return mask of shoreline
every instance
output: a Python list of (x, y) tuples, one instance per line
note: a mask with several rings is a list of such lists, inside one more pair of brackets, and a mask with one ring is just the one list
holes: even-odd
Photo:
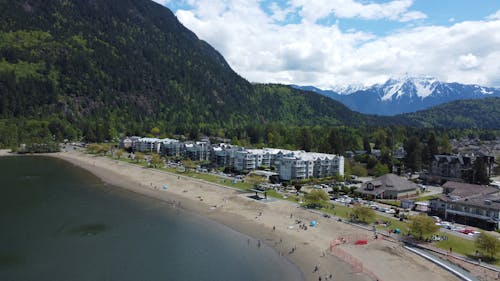
[[(61, 152), (59, 153), (42, 155), (64, 160), (90, 172), (109, 184), (150, 197), (169, 202), (174, 200), (180, 203), (184, 209), (212, 220), (263, 242), (288, 259), (299, 268), (303, 275), (304, 280), (316, 280), (332, 274), (334, 280), (351, 280), (355, 281), (374, 280), (400, 280), (403, 275), (406, 280), (457, 280), (454, 276), (433, 264), (415, 255), (403, 250), (401, 246), (384, 240), (369, 241), (369, 245), (359, 246), (348, 244), (338, 246), (342, 254), (361, 262), (362, 271), (353, 266), (328, 251), (329, 242), (339, 237), (370, 237), (371, 233), (303, 209), (290, 202), (276, 199), (265, 202), (255, 200), (248, 197), (250, 194), (183, 176), (141, 167), (112, 159), (75, 152)], [(306, 230), (299, 229), (296, 218), (306, 223), (314, 219), (319, 223), (319, 227), (310, 227)], [(318, 273), (313, 270), (316, 264), (319, 268)], [(0, 151), (0, 156), (10, 155)], [(168, 189), (164, 190), (162, 185), (168, 185)]]

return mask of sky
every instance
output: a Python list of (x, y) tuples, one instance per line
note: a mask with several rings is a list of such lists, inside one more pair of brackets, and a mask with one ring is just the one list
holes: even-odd
[(431, 76), (442, 81), (500, 87), (500, 0), (154, 0), (173, 11), (182, 24), (194, 32), (199, 38), (208, 42), (221, 53), (236, 72), (251, 82), (309, 85), (325, 89), (332, 89), (349, 85), (366, 86), (384, 82), (388, 79), (404, 76)]

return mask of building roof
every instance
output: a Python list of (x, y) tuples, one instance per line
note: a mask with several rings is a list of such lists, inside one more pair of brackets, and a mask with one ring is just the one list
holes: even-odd
[(443, 186), (444, 189), (450, 191), (446, 194), (441, 196), (440, 199), (446, 202), (452, 202), (461, 204), (465, 205), (485, 207), (500, 210), (500, 191), (498, 188), (486, 186), (463, 183), (458, 182), (448, 181)]
[(470, 164), (470, 157), (464, 156), (463, 156), (460, 154), (456, 155), (434, 155), (434, 159), (439, 162), (445, 162), (449, 163), (458, 162), (461, 164), (459, 165), (465, 165)]
[(462, 197), (466, 197), (474, 195), (474, 194), (491, 193), (497, 190), (496, 188), (479, 185), (465, 183), (452, 181), (448, 181), (443, 185), (442, 186), (444, 191), (448, 194), (454, 196)]
[(446, 202), (452, 202), (455, 204), (467, 205), (469, 206), (484, 207), (500, 211), (500, 191), (496, 190), (495, 192), (491, 193), (481, 193), (465, 197), (458, 197), (451, 195), (446, 195), (440, 198)]
[[(362, 193), (376, 195), (380, 194), (385, 191), (399, 191), (397, 192), (405, 191), (414, 190), (418, 188), (417, 184), (414, 183), (404, 178), (391, 173), (382, 176), (371, 181), (366, 182), (361, 185), (357, 190), (357, 191)], [(366, 188), (370, 185), (374, 186), (374, 190), (369, 190)]]

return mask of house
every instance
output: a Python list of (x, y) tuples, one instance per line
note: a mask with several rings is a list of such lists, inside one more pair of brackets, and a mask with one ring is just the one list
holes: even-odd
[(498, 229), (500, 226), (499, 222), (500, 214), (500, 191), (498, 188), (478, 185), (469, 184), (458, 182), (448, 181), (443, 186), (443, 195), (437, 199), (430, 200), (430, 214), (440, 216), (446, 220), (468, 225), (480, 227), (484, 229), (491, 230)]
[(416, 194), (419, 187), (414, 183), (404, 178), (398, 176), (394, 174), (386, 174), (371, 181), (365, 182), (355, 191), (359, 192), (362, 196), (369, 198), (390, 199), (396, 199), (407, 198)]

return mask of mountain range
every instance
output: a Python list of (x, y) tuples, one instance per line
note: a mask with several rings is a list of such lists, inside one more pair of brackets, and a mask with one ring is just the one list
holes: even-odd
[(323, 90), (309, 86), (303, 86), (291, 85), (299, 89), (311, 91), (324, 95), (341, 102), (352, 110), (367, 114), (386, 115), (390, 116), (405, 113), (409, 113), (427, 109), (434, 106), (457, 100), (476, 99), (480, 99), (488, 97), (500, 97), (500, 89), (475, 85), (468, 85), (456, 83), (447, 83), (439, 81), (435, 78), (422, 76), (418, 77), (413, 77), (408, 75), (398, 78), (392, 78), (382, 84), (378, 84), (368, 87), (362, 87), (357, 85), (340, 88), (333, 90)]
[[(12, 137), (17, 140), (46, 135), (59, 139), (83, 136), (89, 140), (103, 140), (126, 134), (143, 135), (155, 127), (173, 134), (204, 135), (221, 135), (225, 132), (255, 124), (269, 124), (278, 123), (288, 126), (384, 126), (391, 125), (414, 126), (448, 126), (450, 122), (439, 115), (424, 112), (420, 115), (390, 117), (361, 114), (330, 98), (284, 85), (268, 84), (252, 84), (233, 71), (220, 53), (181, 24), (170, 10), (150, 0), (83, 0), (77, 1), (55, 0), (0, 0), (0, 8), (3, 12), (0, 18), (0, 126), (7, 132), (17, 131)], [(499, 128), (500, 112), (485, 112), (494, 121), (485, 123), (482, 116), (467, 116), (466, 126)], [(496, 109), (487, 104), (473, 103), (477, 108), (487, 110)], [(496, 105), (500, 98), (489, 102)]]

